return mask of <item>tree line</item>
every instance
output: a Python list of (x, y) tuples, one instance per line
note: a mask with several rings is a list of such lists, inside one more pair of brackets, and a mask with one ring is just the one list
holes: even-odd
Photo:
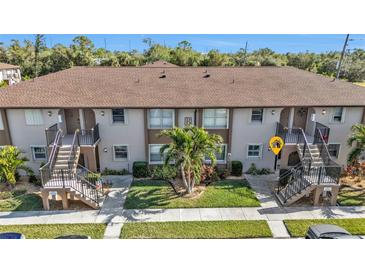
[[(248, 52), (243, 48), (234, 53), (226, 53), (213, 49), (206, 53), (202, 53), (193, 49), (189, 41), (180, 41), (175, 48), (155, 43), (150, 37), (142, 40), (148, 47), (143, 53), (135, 50), (127, 51), (110, 51), (103, 48), (97, 48), (87, 36), (76, 36), (68, 47), (59, 43), (51, 47), (46, 46), (44, 35), (35, 35), (35, 41), (25, 40), (23, 44), (18, 40), (12, 40), (10, 45), (6, 47), (0, 41), (0, 62), (8, 63), (21, 66), (22, 78), (28, 79), (69, 68), (73, 66), (140, 66), (158, 60), (163, 60), (181, 66), (290, 66), (332, 77), (336, 75), (336, 68), (341, 53), (337, 51), (331, 51), (324, 53), (313, 53), (309, 52), (297, 53), (278, 53), (268, 48)], [(365, 51), (361, 49), (356, 49), (346, 54), (342, 68), (340, 78), (353, 82), (365, 81)]]

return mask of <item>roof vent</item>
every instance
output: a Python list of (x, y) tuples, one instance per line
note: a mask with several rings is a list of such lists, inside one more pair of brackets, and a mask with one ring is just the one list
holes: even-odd
[(209, 78), (210, 76), (210, 74), (206, 74), (202, 77), (205, 78)]
[(166, 78), (166, 74), (161, 74), (163, 75), (159, 76), (160, 79), (165, 78)]

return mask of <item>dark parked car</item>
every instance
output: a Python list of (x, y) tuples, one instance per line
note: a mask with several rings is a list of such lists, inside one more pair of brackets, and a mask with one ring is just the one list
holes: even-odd
[(4, 233), (0, 233), (0, 239), (25, 239), (25, 236), (23, 234), (14, 232), (6, 232)]
[(80, 235), (62, 235), (64, 236), (59, 236), (54, 239), (91, 239), (91, 237), (90, 236)]
[(363, 239), (359, 236), (356, 236), (352, 235), (347, 231), (339, 226), (326, 224), (318, 224), (320, 225), (316, 225), (310, 226), (305, 237), (307, 239)]

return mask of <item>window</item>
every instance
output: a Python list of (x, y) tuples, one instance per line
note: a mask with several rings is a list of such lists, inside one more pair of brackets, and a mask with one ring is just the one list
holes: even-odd
[[(221, 147), (222, 148), (221, 153), (216, 153), (216, 158), (218, 163), (225, 163), (226, 161), (226, 154), (227, 146), (226, 144), (222, 144)], [(209, 156), (208, 158), (206, 155), (205, 160), (205, 161), (210, 162)]]
[(123, 109), (112, 109), (112, 117), (113, 123), (124, 123), (126, 122), (125, 115), (125, 110)]
[(248, 148), (247, 155), (249, 159), (251, 157), (256, 158), (261, 157), (262, 149), (262, 145), (258, 144), (250, 144), (249, 146), (248, 144)]
[(164, 159), (164, 155), (161, 155), (160, 150), (162, 146), (161, 144), (150, 144), (149, 147), (149, 159), (150, 163), (163, 163)]
[(4, 125), (1, 112), (0, 110), (0, 130), (4, 130)]
[(32, 146), (31, 148), (32, 152), (33, 160), (38, 161), (45, 161), (47, 158), (46, 147), (44, 146)]
[(252, 108), (251, 118), (251, 122), (257, 122), (262, 123), (263, 121), (263, 108), (254, 108), (253, 110)]
[(128, 161), (128, 145), (114, 145), (113, 148), (113, 153), (114, 153), (113, 157), (115, 161)]
[(174, 125), (174, 110), (172, 109), (150, 109), (149, 112), (149, 128), (154, 129), (172, 128)]
[(204, 109), (203, 114), (203, 127), (206, 128), (227, 128), (228, 113), (227, 109)]
[(330, 156), (333, 157), (338, 158), (340, 148), (340, 144), (329, 144), (327, 145)]
[(342, 122), (343, 118), (343, 107), (335, 107), (333, 113), (333, 122), (340, 122), (338, 123)]
[(42, 111), (38, 109), (33, 109), (35, 110), (29, 109), (27, 110), (25, 110), (25, 116), (26, 124), (29, 125), (42, 125), (43, 123)]

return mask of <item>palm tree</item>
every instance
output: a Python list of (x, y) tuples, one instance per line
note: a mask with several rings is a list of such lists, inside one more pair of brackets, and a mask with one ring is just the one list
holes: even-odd
[(357, 160), (361, 153), (365, 151), (365, 126), (361, 124), (356, 124), (351, 127), (352, 134), (347, 141), (348, 145), (351, 146), (355, 143), (356, 143), (356, 145), (350, 152), (348, 156), (348, 162), (352, 163)]
[(31, 172), (31, 170), (24, 164), (29, 160), (25, 157), (21, 157), (21, 151), (17, 148), (13, 146), (5, 146), (4, 148), (0, 150), (0, 177), (2, 177), (9, 186), (14, 186), (16, 183), (16, 175), (15, 175), (18, 170), (23, 170), (27, 172)]
[(211, 134), (204, 130), (204, 129), (192, 126), (189, 126), (184, 128), (175, 128), (161, 131), (160, 136), (166, 136), (171, 138), (172, 142), (161, 147), (160, 153), (162, 154), (166, 153), (165, 158), (165, 165), (167, 165), (174, 161), (177, 168), (180, 172), (182, 179), (182, 181), (187, 193), (191, 193), (193, 190), (196, 183), (200, 183), (200, 178), (205, 156), (210, 158), (213, 167), (216, 163), (216, 154), (221, 152), (220, 144), (222, 143), (222, 139), (219, 135)]

